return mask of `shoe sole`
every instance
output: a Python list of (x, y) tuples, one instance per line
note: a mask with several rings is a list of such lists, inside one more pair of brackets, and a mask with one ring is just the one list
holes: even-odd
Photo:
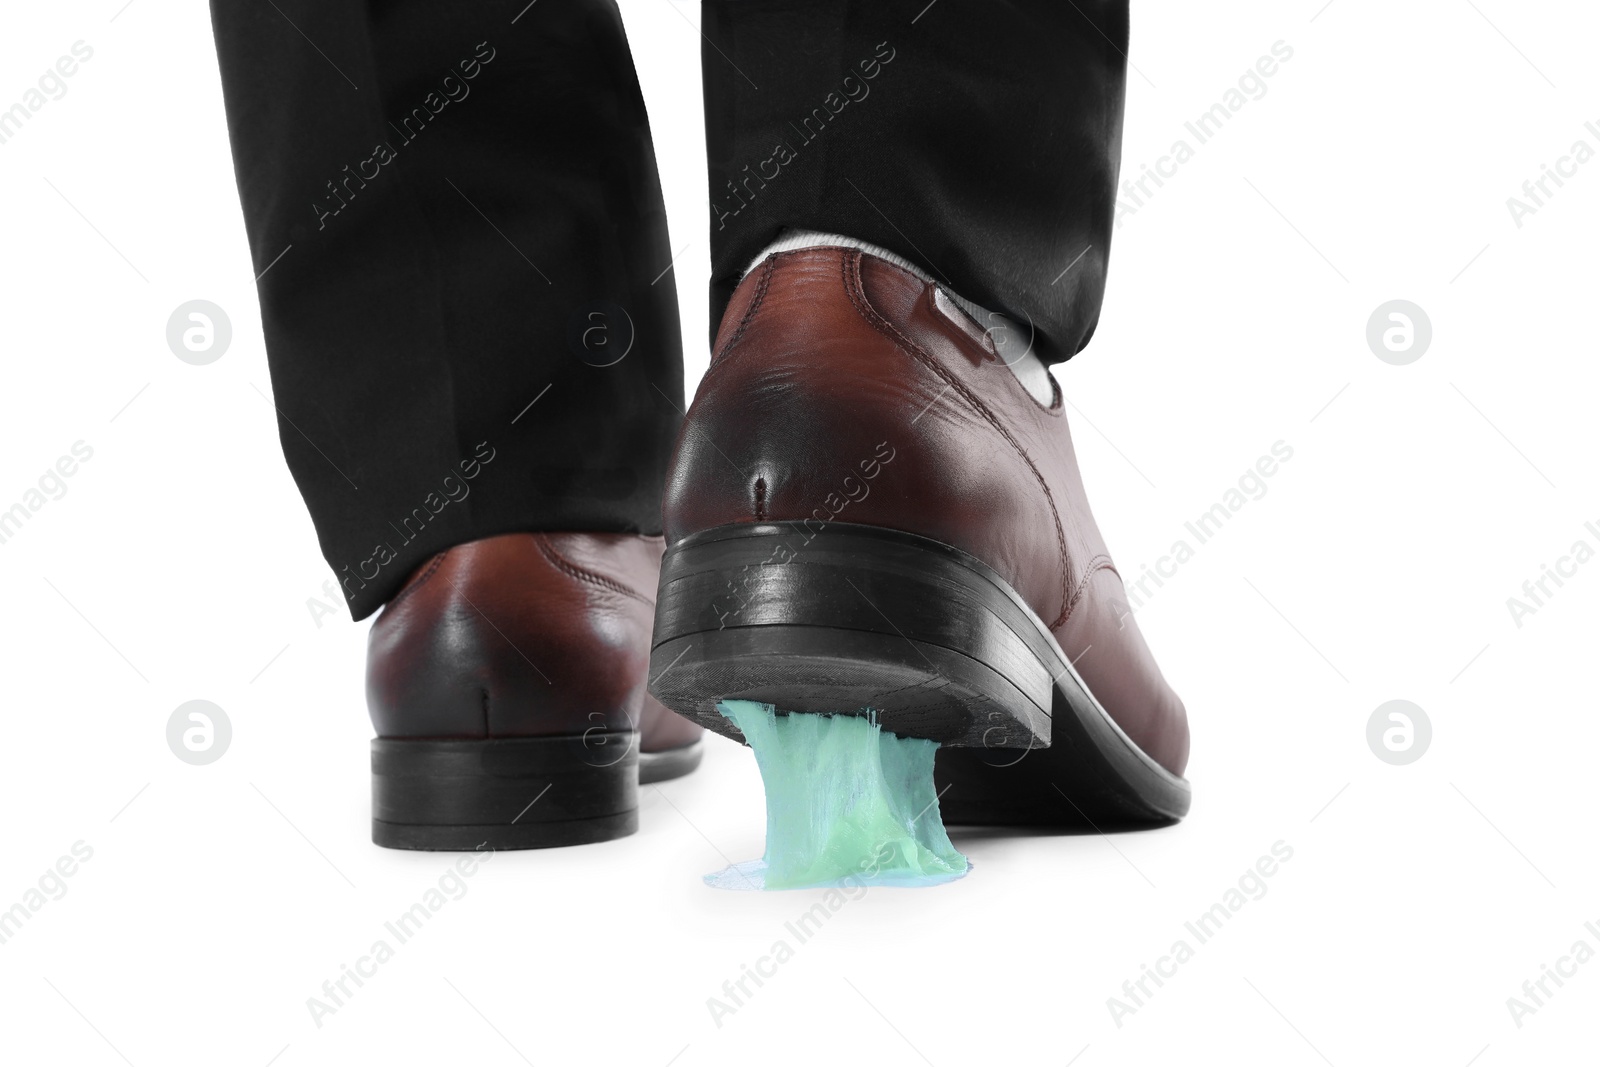
[(638, 830), (638, 784), (669, 779), (692, 771), (701, 759), (699, 743), (642, 758), (632, 731), (592, 731), (582, 736), (480, 740), (377, 738), (372, 743), (372, 839), (376, 845), (395, 849), (457, 851), (537, 849), (594, 843), (629, 836)]
[(659, 752), (641, 752), (638, 757), (638, 781), (641, 786), (669, 780), (686, 775), (698, 768), (703, 758), (703, 743), (697, 740), (683, 746)]
[(738, 729), (715, 709), (718, 700), (757, 700), (791, 713), (871, 713), (891, 733), (940, 741), (941, 811), (948, 822), (1114, 827), (1171, 823), (1189, 811), (1190, 788), (1137, 747), (1096, 700), (1041, 620), (994, 570), (962, 550), (914, 534), (835, 522), (819, 532), (788, 524), (735, 524), (702, 531), (670, 547), (663, 558), (652, 652), (650, 692), (666, 706), (715, 732), (743, 741)]

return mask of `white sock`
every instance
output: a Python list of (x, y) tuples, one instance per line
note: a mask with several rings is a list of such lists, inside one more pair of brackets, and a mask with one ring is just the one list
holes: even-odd
[[(945, 294), (972, 317), (989, 336), (1001, 361), (1009, 367), (1032, 397), (1047, 407), (1054, 402), (1053, 381), (1046, 366), (1032, 350), (1032, 334), (1002, 314), (985, 309), (946, 289)], [(892, 263), (929, 282), (935, 281), (927, 271), (886, 248), (852, 237), (815, 231), (786, 229), (746, 267), (746, 276), (771, 255), (809, 247), (836, 246), (856, 248)]]

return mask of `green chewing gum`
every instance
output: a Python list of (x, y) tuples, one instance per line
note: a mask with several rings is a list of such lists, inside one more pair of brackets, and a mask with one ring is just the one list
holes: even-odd
[(941, 822), (933, 774), (937, 742), (884, 732), (872, 714), (779, 714), (772, 705), (745, 700), (724, 700), (717, 709), (741, 730), (753, 751), (764, 782), (767, 804), (766, 844), (763, 859), (734, 865), (705, 877), (709, 886), (732, 889), (789, 889), (849, 885), (927, 886), (962, 878), (971, 867), (966, 857), (953, 847)]

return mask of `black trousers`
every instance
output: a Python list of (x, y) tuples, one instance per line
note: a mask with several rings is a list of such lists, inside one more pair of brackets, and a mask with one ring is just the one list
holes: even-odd
[[(414, 0), (212, 0), (232, 149), (254, 263), (283, 450), (356, 619), (377, 610), (421, 561), (451, 545), (504, 532), (575, 529), (657, 533), (665, 462), (682, 416), (681, 339), (665, 214), (644, 103), (614, 0), (497, 0), (447, 5)], [(1087, 344), (1097, 319), (1106, 272), (1120, 150), (1128, 13), (1124, 0), (704, 0), (702, 61), (708, 149), (712, 332), (744, 266), (786, 226), (839, 233), (878, 243), (920, 264), (960, 295), (1033, 326), (1035, 350), (1055, 363)]]

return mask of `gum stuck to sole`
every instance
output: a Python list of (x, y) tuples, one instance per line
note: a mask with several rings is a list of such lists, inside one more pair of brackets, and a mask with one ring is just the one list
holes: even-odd
[(716, 708), (738, 727), (754, 752), (767, 796), (767, 830), (764, 856), (706, 876), (707, 885), (728, 889), (790, 889), (852, 885), (928, 886), (959, 879), (970, 870), (970, 863), (951, 843), (941, 821), (932, 773), (938, 742), (898, 736), (882, 729), (873, 714), (779, 713), (773, 705), (747, 700), (720, 700)]

